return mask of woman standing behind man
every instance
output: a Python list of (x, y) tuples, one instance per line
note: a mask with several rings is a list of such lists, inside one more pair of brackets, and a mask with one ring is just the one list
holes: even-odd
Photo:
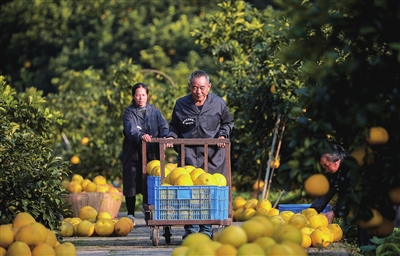
[[(149, 90), (147, 86), (143, 83), (136, 83), (132, 89), (132, 94), (133, 100), (130, 106), (125, 109), (122, 120), (123, 122), (123, 132), (124, 136), (122, 157), (123, 171), (123, 193), (125, 197), (128, 217), (135, 221), (135, 215), (136, 195), (142, 193), (142, 161), (141, 146), (142, 141), (149, 142), (153, 137), (156, 138), (166, 137), (168, 133), (168, 123), (159, 110), (153, 105), (147, 103)], [(158, 144), (152, 143), (147, 143), (147, 162), (151, 161), (160, 157)]]

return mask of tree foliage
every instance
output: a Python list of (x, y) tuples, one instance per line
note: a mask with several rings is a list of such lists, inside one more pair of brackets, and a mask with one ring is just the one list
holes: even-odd
[[(399, 103), (399, 37), (393, 34), (392, 25), (399, 23), (399, 3), (395, 1), (320, 1), (278, 1), (283, 9), (280, 13), (269, 8), (260, 12), (239, 1), (227, 1), (219, 4), (219, 12), (207, 18), (209, 22), (193, 34), (197, 41), (207, 53), (221, 60), (220, 86), (224, 89), (229, 106), (233, 109), (237, 123), (234, 137), (235, 143), (234, 154), (238, 156), (237, 168), (242, 172), (252, 171), (255, 177), (257, 159), (265, 159), (271, 143), (276, 115), (283, 114), (286, 129), (283, 139), (281, 158), (281, 165), (273, 182), (290, 191), (294, 185), (302, 187), (303, 181), (313, 173), (322, 171), (314, 160), (315, 155), (327, 147), (328, 143), (340, 143), (350, 152), (366, 144), (369, 128), (373, 126), (384, 126), (390, 134), (390, 141), (382, 146), (373, 147), (375, 162), (370, 165), (358, 166), (350, 156), (344, 163), (351, 171), (355, 184), (348, 191), (346, 202), (355, 207), (355, 213), (361, 208), (359, 218), (365, 218), (371, 213), (365, 209), (371, 207), (380, 208), (385, 216), (393, 219), (393, 209), (387, 197), (388, 190), (400, 183), (400, 176), (398, 172), (400, 108)], [(270, 93), (272, 84), (277, 89), (275, 93)]]
[(59, 157), (54, 156), (48, 145), (51, 133), (52, 123), (60, 120), (58, 112), (43, 107), (45, 101), (40, 92), (33, 88), (22, 94), (18, 94), (4, 81), (4, 77), (0, 77), (0, 109), (1, 113), (0, 126), (0, 163), (1, 175), (0, 208), (2, 221), (10, 223), (18, 212), (29, 212), (37, 221), (55, 230), (61, 222), (61, 216), (67, 211), (62, 195), (66, 194), (65, 189), (60, 186), (61, 176), (69, 174), (68, 164)]

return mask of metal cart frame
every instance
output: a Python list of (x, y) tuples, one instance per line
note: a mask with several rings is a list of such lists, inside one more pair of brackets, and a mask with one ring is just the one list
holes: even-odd
[[(197, 139), (178, 139), (152, 138), (150, 143), (159, 143), (161, 176), (161, 184), (165, 177), (165, 152), (167, 143), (172, 143), (175, 145), (180, 145), (181, 153), (181, 163), (185, 163), (185, 156), (184, 149), (186, 145), (204, 146), (204, 155), (208, 156), (208, 149), (209, 145), (216, 145), (220, 143), (225, 143), (225, 147), (226, 157), (225, 161), (226, 165), (226, 178), (229, 192), (228, 213), (228, 218), (224, 220), (154, 220), (153, 211), (154, 213), (154, 205), (148, 205), (147, 178), (146, 166), (147, 166), (146, 142), (142, 142), (142, 180), (143, 208), (146, 224), (151, 227), (150, 238), (154, 246), (157, 246), (159, 242), (159, 229), (162, 225), (164, 229), (164, 236), (167, 244), (169, 244), (171, 240), (171, 226), (176, 225), (182, 226), (183, 225), (218, 225), (218, 228), (212, 228), (212, 235), (219, 229), (232, 224), (232, 217), (231, 168), (231, 144), (229, 139), (205, 139), (201, 138)], [(204, 157), (204, 170), (208, 173), (208, 157)]]

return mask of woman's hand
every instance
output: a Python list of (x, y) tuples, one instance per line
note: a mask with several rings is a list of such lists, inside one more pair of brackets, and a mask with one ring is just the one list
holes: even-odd
[(334, 212), (332, 211), (330, 211), (323, 214), (327, 217), (329, 224), (332, 223), (335, 216)]
[(150, 142), (152, 137), (152, 136), (148, 134), (144, 134), (144, 136), (143, 134), (141, 138), (143, 141)]
[[(225, 148), (225, 143), (217, 143), (217, 147), (220, 148)], [(225, 137), (223, 136), (219, 136), (218, 139), (225, 139)]]
[[(168, 148), (172, 148), (173, 147), (173, 143), (167, 143), (166, 146)], [(172, 137), (167, 137), (167, 139), (175, 139)]]

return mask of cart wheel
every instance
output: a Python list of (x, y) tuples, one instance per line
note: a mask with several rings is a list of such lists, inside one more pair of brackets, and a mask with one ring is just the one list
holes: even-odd
[(211, 231), (211, 239), (213, 239), (215, 233), (216, 233), (221, 229), (217, 228), (213, 228)]
[(171, 235), (172, 237), (171, 231), (171, 227), (169, 226), (164, 226), (164, 232), (163, 236), (165, 237), (165, 240), (167, 244), (170, 244), (171, 240)]
[(154, 246), (158, 246), (159, 242), (159, 229), (158, 227), (154, 227), (152, 230), (152, 236), (151, 234), (152, 240), (153, 247)]

